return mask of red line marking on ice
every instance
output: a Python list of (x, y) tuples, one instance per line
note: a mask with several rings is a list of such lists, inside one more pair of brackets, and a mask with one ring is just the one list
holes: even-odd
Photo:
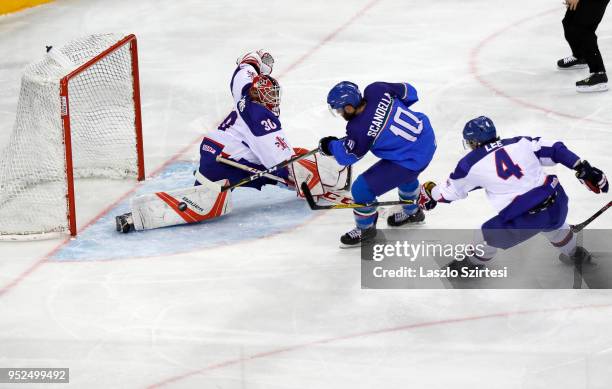
[(470, 73), (475, 77), (478, 82), (498, 95), (524, 107), (565, 118), (593, 123), (608, 125), (612, 125), (612, 123), (588, 118), (557, 111), (536, 104), (511, 95), (499, 87), (495, 86), (492, 82), (486, 80), (479, 71), (478, 62), (479, 56), (483, 48), (508, 31), (521, 25), (536, 19), (546, 16), (559, 10), (556, 6), (555, 8), (524, 18), (506, 26), (488, 36), (472, 49), (469, 60)]
[[(43, 264), (49, 261), (48, 260), (72, 240), (68, 237), (63, 240), (49, 252), (33, 264), (9, 283), (1, 288), (0, 289), (0, 297), (1, 297), (35, 271)], [(100, 212), (82, 227), (79, 231), (83, 231), (92, 225), (116, 206), (135, 192), (145, 182), (138, 182), (134, 187), (122, 195), (115, 201)], [(181, 149), (178, 154), (176, 154), (148, 175), (149, 178), (153, 177), (159, 173), (170, 164), (179, 159), (181, 155), (185, 153), (193, 144), (192, 142), (191, 144)]]
[(344, 30), (362, 16), (369, 10), (382, 0), (372, 0), (356, 13), (347, 21), (335, 30), (322, 39), (319, 43), (308, 51), (295, 61), (286, 69), (280, 73), (279, 78), (292, 71), (302, 63), (314, 53), (326, 44), (331, 41), (335, 38)]
[(234, 359), (227, 360), (209, 365), (201, 369), (191, 371), (172, 377), (163, 380), (159, 382), (145, 387), (148, 389), (160, 388), (197, 375), (202, 375), (208, 372), (220, 369), (226, 367), (285, 353), (296, 351), (315, 346), (383, 334), (406, 331), (416, 329), (452, 324), (457, 324), (482, 320), (512, 317), (526, 315), (579, 310), (586, 309), (611, 308), (612, 304), (596, 304), (582, 306), (542, 309), (538, 309), (496, 313), (484, 315), (455, 318), (426, 322), (410, 324), (394, 327), (361, 332), (336, 337), (332, 337), (272, 350)]
[[(317, 44), (302, 55), (276, 77), (280, 78), (292, 71), (315, 53), (328, 42), (332, 40), (341, 32), (345, 29), (372, 7), (382, 0), (373, 0), (369, 2), (346, 22), (335, 30), (326, 36)], [(0, 298), (29, 276), (43, 264), (49, 261), (50, 258), (70, 242), (71, 238), (66, 238), (53, 249), (6, 285), (0, 288)], [(193, 141), (181, 149), (176, 154), (161, 165), (148, 175), (148, 179), (156, 175), (169, 165), (179, 159), (184, 154), (202, 140), (203, 134), (198, 136)], [(93, 218), (82, 227), (79, 231), (83, 231), (92, 225), (96, 222), (118, 204), (136, 191), (143, 183), (140, 182)]]
[(11, 289), (22, 281), (32, 273), (46, 261), (46, 256), (41, 259), (37, 261), (5, 286), (0, 289), (0, 298)]

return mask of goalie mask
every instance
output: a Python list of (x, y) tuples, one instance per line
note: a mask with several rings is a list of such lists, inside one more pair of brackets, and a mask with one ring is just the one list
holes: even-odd
[(258, 75), (253, 80), (251, 90), (253, 98), (259, 103), (265, 106), (277, 116), (280, 116), (280, 105), (281, 91), (280, 86), (276, 80), (270, 76)]

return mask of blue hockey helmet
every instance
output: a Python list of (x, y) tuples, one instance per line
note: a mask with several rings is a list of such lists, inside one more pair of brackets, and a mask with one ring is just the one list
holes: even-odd
[(356, 108), (362, 100), (362, 96), (358, 86), (354, 83), (349, 81), (342, 81), (334, 86), (328, 93), (327, 100), (329, 107), (333, 111), (341, 109), (348, 105), (351, 105)]
[(492, 120), (485, 116), (481, 116), (467, 122), (463, 130), (463, 137), (465, 141), (474, 144), (480, 144), (487, 143), (497, 138), (496, 128)]

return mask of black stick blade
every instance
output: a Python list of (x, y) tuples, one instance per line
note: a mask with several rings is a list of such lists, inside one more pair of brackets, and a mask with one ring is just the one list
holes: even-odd
[(308, 186), (306, 182), (301, 183), (301, 188), (307, 202), (310, 208), (313, 210), (317, 209), (317, 205)]

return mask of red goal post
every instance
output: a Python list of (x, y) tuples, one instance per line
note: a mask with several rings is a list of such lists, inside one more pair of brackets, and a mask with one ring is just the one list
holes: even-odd
[(69, 231), (72, 236), (77, 236), (76, 215), (76, 204), (75, 197), (71, 137), (70, 114), (70, 80), (82, 73), (108, 55), (124, 46), (129, 45), (131, 60), (131, 67), (133, 83), (133, 96), (135, 116), (134, 120), (136, 144), (137, 156), (137, 165), (138, 171), (137, 180), (141, 181), (145, 179), (144, 157), (143, 146), (141, 108), (137, 43), (137, 39), (134, 34), (130, 34), (119, 41), (70, 73), (61, 79), (60, 84), (60, 94), (64, 135), (66, 159), (68, 210)]
[(75, 179), (92, 177), (113, 179), (136, 177), (139, 181), (145, 179), (137, 40), (135, 35), (99, 34), (76, 39), (58, 48), (52, 47), (43, 58), (26, 66), (23, 73), (14, 129), (7, 146), (0, 153), (0, 240), (31, 240), (52, 237), (68, 232), (74, 237), (77, 233)]

